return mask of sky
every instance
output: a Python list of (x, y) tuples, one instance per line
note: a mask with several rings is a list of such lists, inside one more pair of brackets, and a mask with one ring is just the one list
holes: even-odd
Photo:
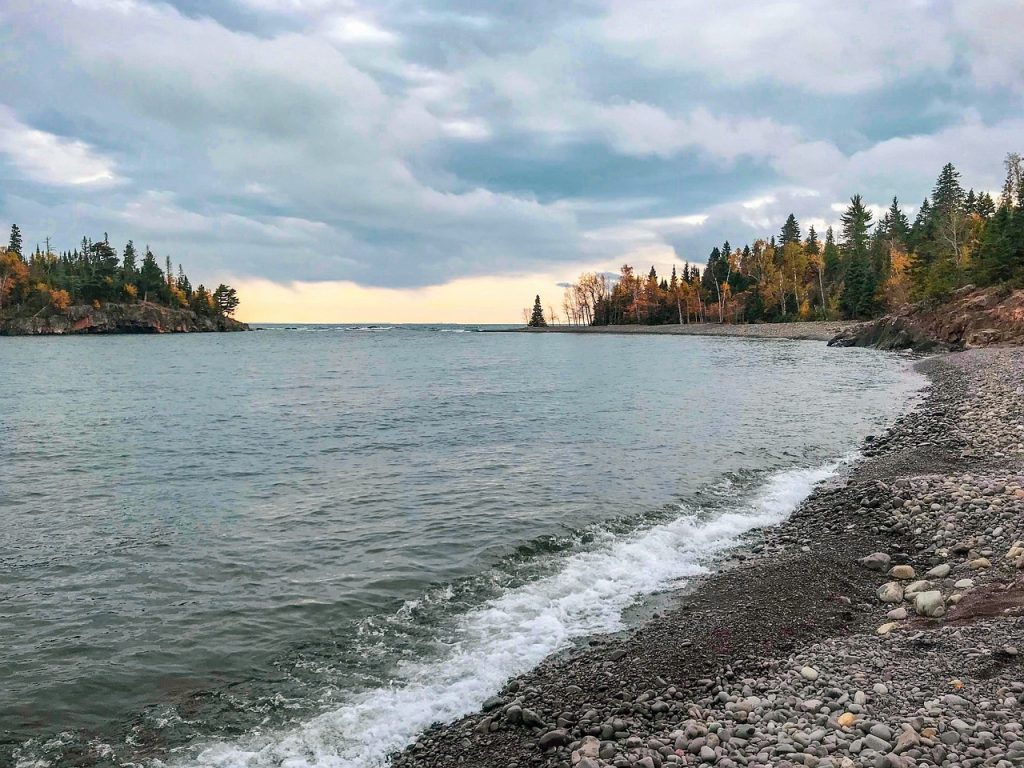
[(777, 233), (788, 213), (824, 232), (854, 192), (881, 209), (897, 194), (912, 217), (945, 162), (955, 162), (966, 186), (998, 191), (1006, 152), (1024, 150), (1024, 3), (1019, 0), (672, 0), (419, 0), (0, 0), (0, 227), (18, 222), (29, 248), (49, 237), (56, 249), (71, 248), (85, 235), (122, 245), (129, 237), (184, 265), (194, 284), (228, 282), (240, 290), (242, 320), (273, 322), (518, 322), (536, 293), (559, 312), (563, 284), (584, 271), (704, 263), (711, 248), (727, 239), (735, 246)]

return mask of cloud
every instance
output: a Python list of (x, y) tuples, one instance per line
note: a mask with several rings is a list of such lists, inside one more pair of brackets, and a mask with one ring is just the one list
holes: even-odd
[(583, 267), (615, 269), (628, 258), (668, 265), (679, 258), (703, 262), (713, 244), (747, 241), (774, 233), (790, 211), (804, 224), (835, 222), (830, 205), (860, 191), (871, 205), (886, 205), (894, 194), (917, 204), (945, 161), (956, 162), (968, 187), (999, 188), (1003, 153), (1021, 148), (1024, 54), (1016, 39), (1023, 11), (1015, 0), (834, 3), (827, 0), (722, 0), (711, 13), (695, 0), (583, 0), (479, 4), (403, 0), (373, 4), (360, 0), (8, 0), (2, 7), (4, 87), (0, 134), (3, 170), (20, 183), (0, 189), (0, 219), (17, 221), (29, 236), (59, 232), (69, 246), (83, 234), (133, 238), (182, 260), (199, 281), (225, 274), (240, 280), (409, 290), (517, 275), (542, 275), (554, 285)]
[[(883, 0), (868, 0), (856, 3), (837, 3), (830, 0), (766, 0), (754, 3), (743, 0), (720, 0), (712, 12), (699, 0), (666, 3), (655, 0), (610, 0), (599, 28), (604, 41), (625, 55), (636, 56), (653, 66), (698, 72), (730, 87), (757, 82), (775, 82), (816, 93), (856, 93), (885, 85), (898, 79), (949, 66), (955, 53), (944, 31), (940, 15), (926, 2), (892, 4)], [(914, 39), (912, 50), (908, 50), (908, 38)]]
[(9, 160), (26, 178), (49, 185), (93, 188), (114, 185), (120, 181), (111, 160), (97, 153), (89, 146), (80, 140), (64, 138), (44, 131), (32, 128), (18, 120), (13, 111), (0, 104), (0, 151), (8, 156)]
[(324, 33), (329, 39), (344, 44), (392, 44), (398, 41), (397, 36), (367, 20), (349, 16), (331, 18), (324, 27)]

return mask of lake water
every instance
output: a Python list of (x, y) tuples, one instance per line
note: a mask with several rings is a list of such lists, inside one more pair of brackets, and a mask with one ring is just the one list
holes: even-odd
[(453, 327), (277, 327), (250, 334), (0, 339), (0, 765), (376, 766), (428, 724), (473, 711), (508, 678), (592, 634), (626, 627), (638, 601), (684, 584), (746, 530), (779, 521), (869, 435), (893, 420), (922, 382), (903, 358), (867, 350), (827, 350), (822, 343), (698, 337), (494, 334)]

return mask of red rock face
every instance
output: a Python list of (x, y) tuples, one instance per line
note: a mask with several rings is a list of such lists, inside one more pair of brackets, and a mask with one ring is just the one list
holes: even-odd
[(874, 346), (887, 349), (914, 349), (925, 351), (936, 349), (959, 349), (1000, 344), (1007, 345), (1024, 345), (1024, 290), (995, 287), (982, 290), (967, 285), (953, 294), (948, 301), (938, 306), (914, 305), (905, 307), (893, 314), (848, 329), (828, 343), (837, 346)]
[(57, 335), (90, 333), (107, 334), (141, 333), (174, 333), (236, 331), (249, 330), (247, 325), (229, 318), (200, 316), (188, 309), (174, 309), (150, 303), (141, 302), (137, 304), (107, 304), (98, 309), (91, 306), (71, 306), (66, 312), (47, 316), (33, 316), (0, 320), (0, 335)]

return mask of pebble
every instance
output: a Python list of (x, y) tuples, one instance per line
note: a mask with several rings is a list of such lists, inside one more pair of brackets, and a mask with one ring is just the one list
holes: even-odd
[(889, 570), (889, 576), (894, 579), (901, 580), (910, 580), (916, 578), (916, 573), (914, 568), (908, 565), (897, 565)]
[(802, 678), (809, 681), (815, 681), (819, 678), (819, 674), (817, 670), (808, 666), (804, 666), (806, 667), (801, 668), (800, 673)]

